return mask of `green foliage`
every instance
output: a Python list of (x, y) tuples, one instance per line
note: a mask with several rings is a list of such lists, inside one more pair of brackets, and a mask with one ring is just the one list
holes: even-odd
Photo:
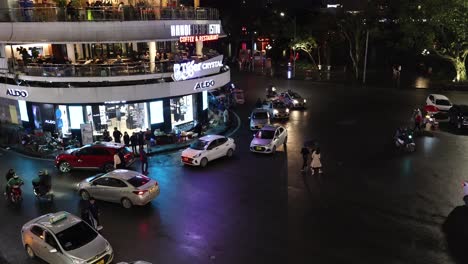
[(416, 2), (409, 0), (402, 1), (404, 8), (402, 14), (401, 28), (404, 34), (403, 42), (413, 49), (421, 51), (426, 49), (438, 56), (451, 62), (457, 73), (455, 80), (461, 81), (465, 81), (467, 78), (465, 63), (468, 53), (468, 5), (462, 0), (421, 0)]

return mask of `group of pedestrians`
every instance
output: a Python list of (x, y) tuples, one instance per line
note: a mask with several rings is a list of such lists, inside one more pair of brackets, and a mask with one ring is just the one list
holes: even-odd
[[(134, 155), (138, 155), (141, 163), (141, 172), (146, 175), (148, 174), (148, 156), (147, 152), (149, 152), (151, 148), (151, 130), (148, 128), (144, 133), (143, 131), (137, 132), (133, 132), (131, 136), (125, 131), (123, 135), (115, 126), (113, 134), (115, 144), (116, 143), (121, 143), (122, 136), (125, 146), (131, 147)], [(114, 169), (122, 169), (126, 168), (124, 153), (121, 151), (119, 151), (114, 154)], [(146, 145), (146, 150), (145, 152), (144, 145)], [(136, 150), (138, 145), (138, 151)]]

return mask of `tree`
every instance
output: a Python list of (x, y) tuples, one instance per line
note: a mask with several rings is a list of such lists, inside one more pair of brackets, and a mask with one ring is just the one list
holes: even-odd
[(314, 67), (317, 67), (317, 65), (314, 58), (313, 57), (313, 53), (318, 47), (316, 40), (312, 36), (308, 36), (306, 37), (298, 40), (292, 45), (293, 49), (302, 51), (306, 53), (309, 57), (313, 63)]
[(347, 41), (349, 46), (349, 55), (352, 62), (354, 73), (355, 78), (359, 80), (359, 69), (362, 62), (360, 61), (362, 60), (366, 34), (368, 29), (366, 20), (364, 16), (360, 13), (350, 13), (345, 15), (338, 23), (339, 27), (344, 37)]
[(450, 62), (456, 72), (455, 81), (467, 81), (466, 62), (468, 55), (468, 18), (467, 20), (468, 7), (463, 0), (424, 0), (416, 2), (408, 0), (405, 1), (406, 11), (403, 15), (402, 29), (405, 34), (405, 41), (414, 48), (421, 51), (425, 49), (441, 58)]

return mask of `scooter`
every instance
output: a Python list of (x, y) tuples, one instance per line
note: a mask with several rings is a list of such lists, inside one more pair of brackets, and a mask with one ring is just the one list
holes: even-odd
[(439, 124), (436, 120), (433, 114), (426, 114), (426, 115), (423, 122), (424, 128), (427, 130), (433, 130), (437, 129)]
[(4, 194), (7, 196), (5, 197), (11, 204), (16, 205), (17, 205), (21, 203), (23, 199), (22, 196), (22, 191), (20, 185), (15, 185), (11, 187), (10, 192), (9, 194)]
[(410, 153), (415, 151), (415, 143), (413, 139), (413, 137), (411, 133), (404, 133), (402, 136), (398, 137), (395, 138), (395, 144), (397, 148), (406, 152)]
[(45, 199), (49, 201), (52, 201), (54, 197), (54, 195), (52, 191), (51, 192), (51, 187), (50, 185), (46, 186), (33, 182), (33, 191), (35, 196), (38, 200), (41, 199)]

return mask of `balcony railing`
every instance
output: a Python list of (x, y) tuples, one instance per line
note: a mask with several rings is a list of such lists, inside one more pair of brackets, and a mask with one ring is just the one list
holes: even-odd
[(212, 8), (180, 8), (142, 7), (124, 6), (120, 8), (116, 7), (110, 7), (106, 6), (96, 7), (91, 7), (85, 8), (34, 7), (28, 8), (20, 8), (0, 9), (0, 22), (63, 22), (106, 21), (134, 21), (157, 20), (219, 20), (219, 10)]

